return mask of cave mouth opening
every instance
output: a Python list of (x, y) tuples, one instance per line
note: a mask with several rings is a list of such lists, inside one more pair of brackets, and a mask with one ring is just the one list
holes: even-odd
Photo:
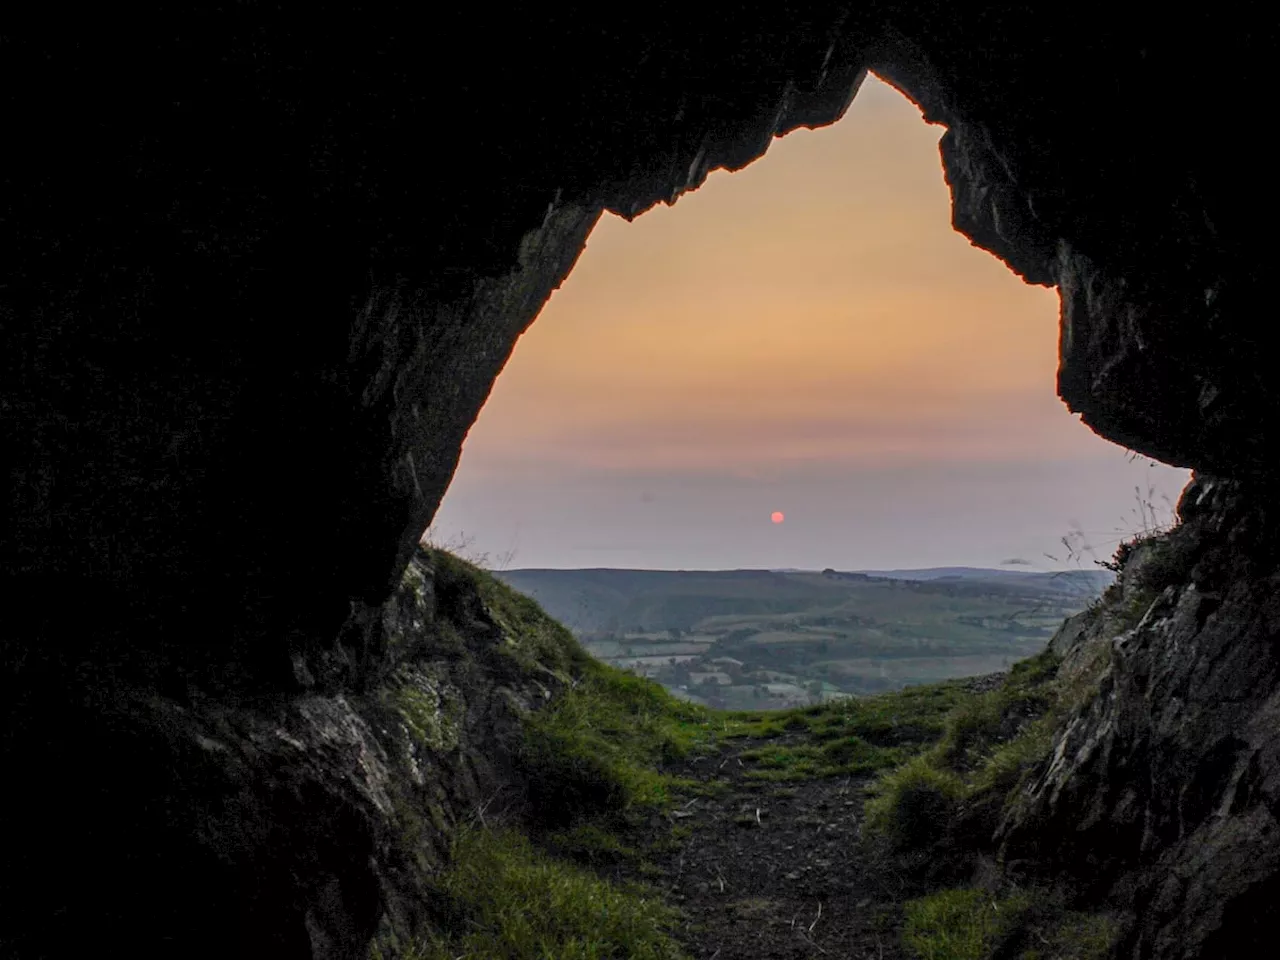
[(1055, 391), (1058, 298), (1054, 288), (1032, 286), (955, 230), (938, 147), (945, 128), (925, 123), (917, 105), (872, 73), (837, 124), (776, 138), (765, 156), (734, 174), (718, 171), (699, 189), (628, 222), (608, 215), (597, 225), (572, 273), (519, 343), (465, 443), (461, 463), (427, 537), (498, 566), (545, 567), (874, 569), (951, 566), (1047, 569), (1107, 558), (1120, 540), (1172, 518), (1172, 501), (1188, 476), (1104, 441), (1065, 410)]

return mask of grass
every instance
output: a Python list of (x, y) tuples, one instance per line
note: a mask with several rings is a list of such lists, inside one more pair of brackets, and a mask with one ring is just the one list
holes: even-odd
[(885, 771), (871, 788), (865, 811), (868, 827), (900, 849), (922, 849), (945, 837), (963, 803), (971, 809), (1000, 809), (1030, 770), (1049, 755), (1059, 714), (1059, 695), (1056, 683), (1058, 660), (1049, 650), (1013, 666), (1000, 689), (961, 698), (941, 722), (941, 731), (933, 744), (914, 753), (905, 763)]
[[(1135, 612), (1116, 588), (1087, 616), (1103, 618), (1089, 625), (1093, 639), (1063, 662), (1050, 650), (1016, 664), (999, 689), (960, 698), (944, 720), (934, 743), (914, 752), (903, 764), (883, 772), (871, 788), (865, 810), (870, 835), (887, 839), (906, 864), (918, 863), (924, 872), (951, 884), (970, 870), (964, 865), (990, 841), (1000, 820), (1022, 796), (1026, 780), (1048, 760), (1061, 723), (1097, 695), (1111, 649), (1108, 639)], [(1004, 896), (972, 888), (942, 889), (904, 904), (902, 943), (917, 960), (976, 960), (993, 956), (1021, 960), (1103, 960), (1111, 956), (1122, 929), (1112, 916), (1068, 909), (1066, 893), (1046, 890), (1016, 891)], [(1159, 556), (1154, 571), (1144, 570), (1139, 579), (1138, 590), (1155, 589), (1174, 567), (1174, 561)], [(958, 869), (936, 869), (943, 860)]]
[(571, 820), (620, 814), (636, 808), (659, 808), (666, 805), (682, 782), (659, 771), (661, 765), (709, 748), (715, 739), (715, 724), (709, 710), (674, 699), (660, 685), (593, 661), (583, 665), (576, 683), (564, 692), (549, 706), (531, 715), (526, 723), (523, 759), (535, 805), (561, 824)]
[(486, 571), (444, 550), (424, 546), (430, 558), (437, 598), (450, 612), (442, 619), (460, 624), (488, 619), (500, 630), (502, 637), (499, 650), (522, 670), (533, 673), (549, 673), (567, 679), (593, 660), (565, 627), (545, 613), (535, 601), (513, 590)]
[(896, 767), (935, 742), (944, 733), (948, 716), (969, 697), (960, 683), (944, 682), (881, 695), (771, 713), (728, 713), (719, 715), (717, 731), (725, 739), (772, 739), (788, 733), (807, 733), (803, 743), (769, 743), (743, 750), (738, 757), (754, 765), (743, 775), (746, 779), (773, 782), (790, 782), (821, 778), (864, 774)]
[(816, 744), (782, 745), (773, 744), (746, 750), (739, 755), (741, 760), (753, 762), (754, 766), (742, 775), (747, 779), (782, 782), (852, 775), (878, 771), (901, 763), (904, 756), (904, 749), (878, 747), (855, 735), (846, 735), (839, 739)]
[(1050, 890), (1014, 891), (1002, 897), (977, 888), (949, 888), (904, 904), (903, 943), (917, 960), (983, 960), (996, 955), (1018, 960), (1107, 960), (1118, 938), (1119, 926), (1111, 917), (1101, 914), (1090, 914), (1067, 909), (1061, 896)]
[(991, 956), (994, 944), (1016, 926), (1031, 904), (1025, 893), (998, 901), (985, 891), (974, 888), (945, 889), (926, 897), (910, 901), (904, 907), (903, 944), (920, 960), (984, 960)]
[(429, 893), (442, 919), (435, 930), (405, 955), (408, 960), (682, 960), (685, 956), (668, 933), (679, 916), (647, 888), (634, 884), (620, 885), (604, 881), (590, 870), (563, 863), (535, 849), (524, 836), (512, 831), (466, 828), (454, 840), (451, 863)]
[(619, 836), (596, 823), (580, 823), (566, 830), (551, 834), (545, 838), (545, 844), (550, 852), (566, 859), (598, 869), (610, 867), (619, 864), (637, 866), (643, 861), (643, 854), (635, 847), (627, 843)]
[(789, 732), (807, 731), (818, 741), (834, 740), (847, 735), (857, 735), (872, 743), (883, 746), (933, 740), (942, 731), (947, 714), (967, 696), (962, 684), (954, 681), (907, 688), (896, 692), (842, 700), (827, 704), (774, 712), (728, 712), (717, 716), (722, 735), (727, 738), (766, 738)]
[[(659, 772), (659, 766), (711, 746), (724, 722), (705, 708), (678, 700), (656, 683), (612, 668), (591, 657), (565, 628), (546, 614), (535, 601), (518, 593), (487, 572), (445, 551), (425, 547), (430, 557), (439, 621), (498, 632), (498, 650), (517, 675), (536, 681), (553, 694), (549, 704), (526, 715), (520, 757), (535, 807), (550, 814), (546, 827), (561, 830), (595, 818), (666, 805), (680, 781)], [(400, 711), (426, 732), (436, 717), (411, 695)]]
[(957, 805), (969, 793), (966, 784), (958, 775), (940, 765), (933, 755), (919, 755), (881, 777), (865, 807), (866, 822), (870, 829), (885, 836), (898, 848), (918, 848), (927, 846), (941, 837)]
[(1027, 719), (1043, 716), (1053, 708), (1059, 697), (1054, 683), (1059, 660), (1047, 649), (1036, 656), (1015, 664), (1000, 688), (965, 699), (948, 715), (939, 748), (943, 761), (953, 768), (967, 770), (984, 763), (997, 745), (1019, 737)]

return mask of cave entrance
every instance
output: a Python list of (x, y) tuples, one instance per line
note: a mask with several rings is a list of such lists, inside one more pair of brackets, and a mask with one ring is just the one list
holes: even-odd
[[(1186, 473), (1132, 455), (1083, 426), (1056, 396), (1058, 294), (1029, 284), (954, 229), (938, 146), (941, 135), (897, 89), (870, 77), (839, 123), (789, 134), (741, 172), (714, 172), (701, 188), (633, 221), (605, 216), (572, 273), (519, 343), (464, 445), (460, 465), (428, 537), (493, 569), (575, 631), (594, 655), (657, 680), (676, 694), (721, 709), (777, 709), (950, 678), (995, 673), (1040, 650), (1065, 617), (1083, 608), (1108, 575), (1091, 561), (1108, 559), (1119, 541), (1167, 522)], [(870, 583), (854, 571), (892, 572)]]
[[(1121, 539), (1166, 522), (1188, 473), (1135, 457), (1091, 432), (1056, 397), (1058, 293), (1031, 285), (955, 231), (937, 143), (943, 132), (892, 86), (870, 77), (840, 123), (787, 135), (741, 173), (714, 172), (702, 188), (629, 222), (605, 215), (572, 274), (518, 344), (473, 429), (429, 539), (488, 566), (573, 629), (596, 656), (658, 680), (672, 692), (721, 709), (775, 709), (937, 680), (997, 672), (1040, 650), (1065, 617), (1082, 609), (1107, 581), (1093, 559), (1108, 559)], [(863, 587), (850, 571), (892, 571), (894, 576)]]
[[(887, 569), (954, 565), (1046, 569), (1065, 562), (1063, 535), (1106, 558), (1128, 527), (1166, 518), (1187, 473), (1130, 456), (1083, 425), (1055, 395), (1058, 299), (1054, 289), (1032, 286), (950, 227), (950, 199), (937, 151), (943, 127), (925, 124), (917, 106), (873, 75), (838, 124), (777, 139), (764, 157), (737, 173), (718, 171), (698, 190), (629, 222), (606, 214), (570, 277), (517, 346), (470, 435), (431, 534), (486, 556), (491, 564), (542, 567)], [(1157, 516), (1139, 517), (1145, 499)]]

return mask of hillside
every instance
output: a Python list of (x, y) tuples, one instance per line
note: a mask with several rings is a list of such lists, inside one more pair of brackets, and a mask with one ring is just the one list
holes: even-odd
[(943, 568), (917, 571), (856, 572), (820, 571), (661, 571), (602, 569), (567, 570), (525, 569), (496, 573), (502, 581), (537, 600), (550, 614), (570, 628), (594, 655), (612, 664), (652, 677), (676, 694), (707, 705), (735, 709), (780, 708), (1004, 669), (1012, 661), (1038, 653), (1064, 618), (1079, 611), (1110, 582), (1106, 571), (1029, 572), (967, 568)]

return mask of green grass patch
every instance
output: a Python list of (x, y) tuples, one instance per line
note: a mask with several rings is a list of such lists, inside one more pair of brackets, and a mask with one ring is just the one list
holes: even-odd
[(434, 682), (413, 669), (402, 669), (399, 685), (388, 688), (386, 701), (398, 714), (410, 736), (420, 745), (440, 753), (448, 752), (457, 746), (465, 707), (458, 692), (446, 684)]
[(1048, 756), (1060, 715), (1056, 657), (1048, 650), (1014, 666), (1000, 688), (985, 693), (961, 695), (937, 726), (936, 743), (883, 774), (873, 786), (866, 807), (867, 825), (901, 849), (919, 849), (937, 842), (946, 834), (962, 804), (971, 811), (985, 811), (984, 816), (998, 812), (1031, 769)]
[(810, 730), (817, 740), (834, 740), (853, 735), (877, 746), (922, 746), (934, 742), (943, 730), (947, 715), (969, 695), (960, 682), (945, 682), (908, 688), (892, 693), (844, 700), (803, 711)]
[(931, 743), (941, 734), (946, 717), (967, 695), (961, 682), (945, 681), (872, 696), (842, 699), (830, 703), (783, 711), (763, 712), (728, 712), (712, 714), (715, 730), (721, 738), (769, 739), (788, 732), (806, 731), (819, 741), (838, 739), (855, 734), (872, 743), (885, 746)]
[(668, 933), (679, 915), (645, 886), (612, 884), (586, 869), (563, 863), (537, 850), (519, 833), (467, 828), (455, 838), (451, 863), (429, 893), (440, 919), (436, 927), (417, 948), (404, 954), (410, 960), (683, 960), (684, 955)]
[(1004, 703), (1000, 690), (977, 695), (957, 705), (947, 720), (942, 738), (939, 745), (939, 757), (948, 767), (963, 768), (969, 766), (976, 755), (980, 755), (999, 734), (1004, 718)]
[(500, 629), (502, 638), (499, 650), (523, 670), (530, 672), (550, 671), (566, 678), (594, 661), (568, 629), (545, 613), (534, 600), (508, 587), (486, 571), (443, 550), (423, 547), (430, 559), (437, 601), (447, 610), (448, 616), (440, 619), (463, 624), (486, 618)]
[(753, 766), (743, 774), (746, 780), (782, 782), (855, 775), (890, 769), (937, 742), (946, 730), (947, 718), (960, 706), (973, 698), (960, 683), (949, 681), (863, 698), (852, 698), (821, 705), (776, 712), (711, 713), (708, 731), (718, 739), (772, 740), (786, 733), (808, 732), (807, 741), (794, 744), (771, 743), (742, 751), (740, 758)]
[(876, 746), (855, 735), (846, 735), (826, 742), (789, 745), (771, 744), (743, 751), (739, 757), (754, 766), (743, 774), (744, 778), (781, 782), (855, 775), (885, 769), (901, 763), (905, 755), (903, 748), (888, 748)]
[(806, 742), (791, 744), (771, 743), (742, 751), (740, 758), (754, 765), (743, 776), (749, 780), (782, 782), (861, 774), (892, 768), (933, 743), (944, 733), (947, 716), (966, 699), (963, 686), (951, 681), (879, 695), (778, 712), (713, 714), (712, 728), (725, 739), (772, 739), (787, 733), (808, 732)]
[(526, 721), (523, 759), (536, 806), (561, 824), (641, 807), (660, 807), (668, 803), (681, 782), (658, 771), (661, 765), (689, 755), (692, 751), (709, 749), (715, 737), (714, 724), (709, 710), (675, 699), (658, 684), (592, 661), (584, 665), (574, 686), (561, 692), (549, 706), (532, 714)]
[(797, 715), (796, 710), (769, 712), (743, 712), (733, 711), (717, 712), (713, 715), (718, 726), (718, 732), (721, 738), (727, 740), (747, 738), (756, 739), (770, 738), (787, 732), (786, 723)]
[(903, 943), (918, 960), (985, 960), (992, 955), (993, 946), (1018, 924), (1030, 905), (1030, 899), (1024, 895), (997, 900), (983, 890), (968, 888), (943, 890), (929, 896), (907, 902), (904, 907)]
[(1119, 937), (1120, 926), (1111, 916), (1068, 910), (1060, 893), (1048, 890), (1023, 890), (1000, 896), (975, 888), (952, 888), (907, 902), (904, 906), (903, 944), (917, 960), (984, 960), (995, 955), (1013, 960), (1108, 960)]
[(1006, 795), (1021, 785), (1028, 773), (1051, 753), (1058, 716), (1050, 712), (1029, 724), (1015, 737), (995, 747), (981, 762), (972, 775), (971, 784), (973, 792)]
[(618, 835), (595, 823), (584, 823), (546, 837), (544, 842), (549, 852), (566, 859), (597, 868), (602, 868), (621, 864), (638, 865), (643, 859), (639, 850), (623, 841)]
[(967, 785), (956, 773), (943, 768), (932, 755), (918, 755), (881, 777), (874, 786), (872, 798), (866, 803), (865, 812), (868, 827), (885, 836), (898, 848), (920, 848), (935, 842), (944, 834), (948, 823), (959, 802), (968, 792)]

